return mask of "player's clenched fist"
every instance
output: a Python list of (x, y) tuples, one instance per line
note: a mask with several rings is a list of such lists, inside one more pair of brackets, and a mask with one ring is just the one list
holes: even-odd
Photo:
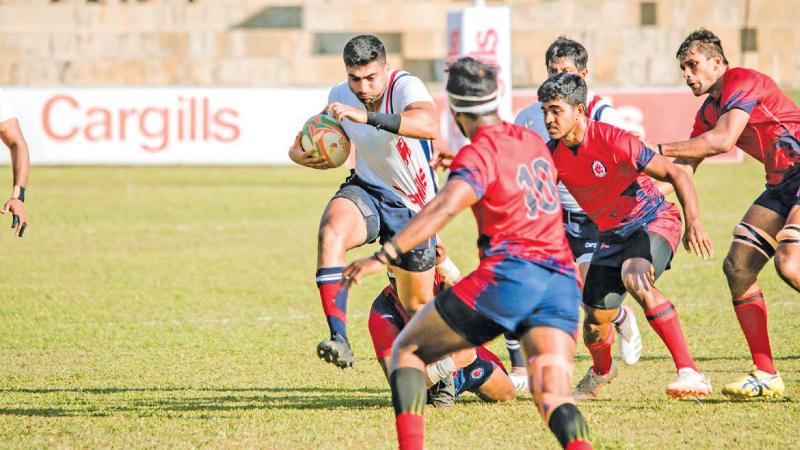
[(341, 123), (345, 119), (350, 119), (352, 122), (366, 124), (367, 122), (367, 112), (364, 110), (340, 103), (334, 102), (327, 106), (324, 111), (328, 114), (334, 117), (336, 121)]
[(301, 142), (302, 132), (299, 132), (289, 150), (288, 155), (292, 161), (300, 165), (317, 169), (326, 169), (330, 167), (329, 164), (325, 158), (319, 157), (313, 149), (307, 151), (302, 147)]
[(694, 252), (697, 256), (702, 258), (705, 260), (714, 256), (712, 242), (710, 238), (703, 228), (699, 221), (691, 222), (687, 221), (686, 229), (683, 238), (684, 248), (688, 251)]

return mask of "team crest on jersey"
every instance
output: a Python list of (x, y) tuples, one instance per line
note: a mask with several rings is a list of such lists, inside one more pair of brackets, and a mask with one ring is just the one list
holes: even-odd
[(607, 173), (606, 168), (602, 162), (598, 160), (595, 160), (592, 165), (592, 170), (593, 172), (596, 177), (600, 178), (604, 177)]
[(473, 379), (479, 379), (483, 374), (484, 369), (481, 367), (477, 367), (479, 368), (476, 368), (471, 372), (470, 377)]

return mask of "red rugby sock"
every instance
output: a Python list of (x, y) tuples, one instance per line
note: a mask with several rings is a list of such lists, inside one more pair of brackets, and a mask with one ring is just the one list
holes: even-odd
[(402, 413), (397, 415), (395, 421), (398, 440), (398, 445), (400, 450), (416, 450), (424, 448), (424, 416), (412, 413)]
[(319, 268), (316, 275), (316, 280), (324, 313), (325, 313), (331, 336), (332, 338), (336, 333), (347, 339), (346, 326), (347, 290), (341, 282), (343, 267), (335, 267), (331, 268)]
[(733, 301), (734, 308), (738, 321), (747, 341), (752, 357), (753, 362), (756, 368), (770, 374), (776, 373), (769, 340), (767, 310), (763, 294), (760, 289), (755, 291), (751, 290)]
[(399, 450), (422, 450), (424, 446), (424, 418), (423, 414), (426, 398), (426, 385), (423, 371), (412, 367), (402, 367), (394, 370), (390, 375), (389, 380), (392, 391), (392, 401), (396, 417), (395, 421)]
[(685, 339), (677, 312), (671, 302), (667, 301), (645, 311), (645, 314), (650, 325), (659, 336), (667, 347), (672, 356), (676, 366), (676, 369), (689, 368), (699, 371), (692, 357)]
[(601, 375), (605, 375), (610, 372), (612, 364), (612, 357), (611, 350), (614, 340), (614, 330), (610, 330), (606, 339), (598, 342), (585, 344), (591, 355), (593, 363), (593, 370), (595, 374)]

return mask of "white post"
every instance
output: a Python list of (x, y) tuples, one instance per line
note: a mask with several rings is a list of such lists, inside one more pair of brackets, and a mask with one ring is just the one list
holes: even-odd
[[(476, 0), (476, 7), (449, 12), (447, 18), (447, 52), (445, 63), (447, 65), (464, 56), (471, 56), (498, 66), (499, 114), (504, 120), (513, 121), (511, 86), (511, 32), (510, 9), (506, 7), (485, 7), (485, 1)], [(449, 145), (451, 149), (458, 150), (468, 142), (461, 134), (448, 111), (446, 128), (448, 132)]]

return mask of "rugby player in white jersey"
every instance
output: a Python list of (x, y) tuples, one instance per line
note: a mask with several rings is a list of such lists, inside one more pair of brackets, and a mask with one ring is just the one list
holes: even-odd
[[(563, 218), (568, 240), (582, 279), (585, 279), (591, 259), (597, 244), (596, 239), (598, 228), (587, 216), (563, 184), (559, 182), (557, 187), (559, 196), (563, 209)], [(576, 74), (585, 80), (588, 73), (588, 53), (583, 45), (573, 40), (560, 36), (550, 45), (545, 54), (546, 68), (549, 76), (562, 72)], [(632, 308), (623, 305), (614, 319), (615, 328), (619, 336), (622, 359), (627, 365), (637, 364), (643, 351), (641, 337)], [(610, 124), (623, 129), (628, 129), (620, 113), (612, 107), (608, 102), (590, 89), (587, 94), (587, 104), (586, 113), (589, 119)], [(519, 112), (515, 120), (515, 124), (524, 126), (535, 132), (546, 142), (550, 140), (545, 124), (541, 103), (537, 101)], [(512, 379), (519, 390), (526, 390), (528, 379), (524, 369), (526, 362), (522, 359), (518, 341), (512, 336), (506, 335), (506, 341), (512, 364)]]
[(12, 212), (12, 227), (16, 236), (22, 237), (28, 225), (28, 220), (23, 203), (25, 199), (25, 188), (27, 184), (29, 171), (29, 157), (27, 144), (24, 138), (15, 114), (1, 88), (0, 91), (0, 139), (8, 148), (10, 152), (13, 178), (12, 192), (10, 197), (4, 204), (0, 213), (4, 214)]
[[(353, 38), (345, 45), (343, 56), (348, 79), (332, 88), (325, 111), (339, 121), (356, 149), (355, 168), (325, 209), (319, 226), (316, 280), (330, 332), (330, 338), (319, 342), (317, 353), (320, 358), (341, 368), (353, 366), (354, 358), (346, 333), (346, 309), (348, 282), (342, 279), (345, 251), (379, 240), (381, 244), (387, 242), (435, 195), (436, 183), (430, 163), (433, 149), (431, 140), (438, 136), (439, 120), (437, 109), (422, 81), (406, 72), (393, 69), (387, 64), (384, 45), (376, 36), (361, 35)], [(400, 302), (411, 316), (433, 297), (436, 241), (432, 239), (392, 260), (389, 270), (393, 273)], [(327, 162), (302, 149), (298, 135), (289, 152), (290, 158), (298, 164), (319, 169), (327, 169)]]

